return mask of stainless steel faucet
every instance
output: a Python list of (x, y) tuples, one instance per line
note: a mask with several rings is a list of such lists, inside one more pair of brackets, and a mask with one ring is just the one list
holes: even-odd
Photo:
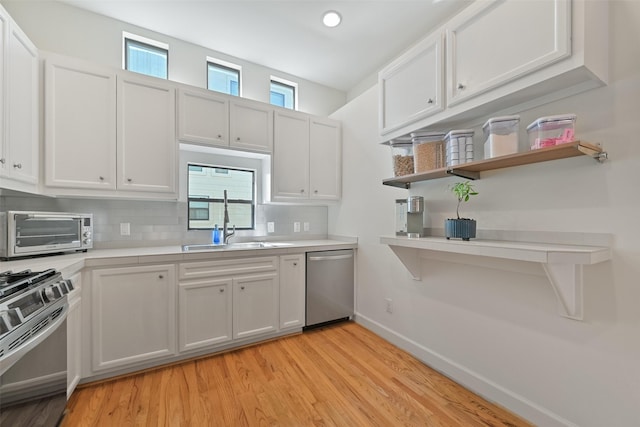
[(228, 244), (228, 239), (234, 235), (235, 235), (235, 223), (233, 226), (233, 231), (230, 233), (228, 233), (228, 225), (229, 221), (228, 208), (227, 190), (224, 190), (224, 209), (223, 232), (223, 242), (224, 244)]

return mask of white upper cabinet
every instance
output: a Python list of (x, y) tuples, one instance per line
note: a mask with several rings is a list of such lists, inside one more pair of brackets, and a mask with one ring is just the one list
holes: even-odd
[(378, 78), (380, 103), (379, 132), (383, 135), (442, 110), (444, 103), (443, 89), (444, 85), (444, 35), (440, 32), (420, 42), (400, 57), (380, 71)]
[[(379, 128), (382, 142), (407, 135), (417, 130), (446, 130), (474, 120), (481, 121), (492, 115), (502, 115), (528, 109), (606, 84), (608, 80), (608, 1), (570, 0), (521, 1), (516, 0), (488, 0), (474, 2), (380, 72), (379, 76), (380, 110)], [(436, 93), (441, 93), (431, 108), (425, 107), (424, 96), (434, 90), (427, 82), (436, 86)], [(438, 77), (437, 59), (441, 59), (444, 50), (445, 72), (443, 78)], [(446, 49), (440, 49), (440, 54), (430, 53), (430, 45), (434, 53), (444, 33)]]
[(341, 128), (340, 123), (329, 119), (322, 119), (314, 117), (296, 111), (276, 110), (274, 120), (274, 129), (275, 139), (272, 159), (271, 182), (271, 200), (277, 201), (332, 200), (338, 200), (341, 196), (342, 147), (341, 142)]
[(118, 155), (117, 170), (118, 187), (128, 191), (154, 192), (176, 194), (177, 190), (176, 168), (177, 164), (177, 144), (175, 140), (175, 89), (163, 81), (156, 79), (124, 72), (118, 75), (117, 96), (118, 107), (117, 126), (117, 151)]
[(571, 55), (571, 5), (570, 0), (534, 1), (495, 0), (478, 2), (466, 9), (447, 24), (447, 105), (452, 106), (530, 73)]
[(45, 186), (52, 187), (116, 190), (116, 72), (82, 61), (48, 54), (45, 61), (45, 161), (44, 168)]
[(231, 148), (264, 153), (271, 153), (273, 149), (273, 108), (268, 104), (238, 98), (230, 101), (230, 140), (229, 144)]
[(309, 198), (317, 200), (339, 200), (341, 196), (342, 168), (342, 148), (341, 127), (340, 123), (329, 119), (313, 118), (310, 119), (309, 156), (309, 187), (310, 191)]
[(0, 175), (10, 179), (15, 185), (3, 179), (3, 187), (27, 191), (36, 191), (39, 178), (38, 125), (39, 121), (38, 86), (38, 50), (4, 9), (0, 7), (1, 43), (0, 57), (2, 62), (0, 72), (2, 97), (0, 101), (2, 115), (0, 119)]
[(178, 137), (180, 141), (227, 148), (229, 144), (229, 102), (228, 97), (219, 95), (207, 90), (201, 90), (179, 89), (178, 94)]
[(287, 199), (309, 199), (309, 117), (305, 114), (293, 111), (275, 111), (275, 144), (272, 159), (272, 199), (282, 198)]

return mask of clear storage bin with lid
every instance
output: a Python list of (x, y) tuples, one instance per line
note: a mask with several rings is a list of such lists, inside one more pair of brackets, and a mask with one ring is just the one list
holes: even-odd
[(463, 130), (452, 130), (445, 136), (446, 166), (454, 166), (474, 161), (474, 154), (473, 139), (474, 131), (469, 129), (465, 129)]
[(564, 115), (559, 115), (539, 118), (527, 127), (527, 132), (531, 149), (536, 149), (549, 147), (565, 143), (573, 142), (575, 139), (575, 128), (576, 114), (566, 114)]
[(399, 138), (389, 142), (392, 152), (392, 165), (395, 177), (413, 174), (414, 172), (414, 161), (413, 144), (409, 138)]
[(439, 132), (417, 132), (411, 134), (413, 146), (415, 173), (427, 172), (431, 170), (440, 168), (445, 166), (444, 161), (444, 143), (445, 133)]
[(491, 118), (483, 125), (484, 141), (484, 158), (487, 159), (517, 153), (518, 151), (518, 138), (520, 115), (511, 115)]

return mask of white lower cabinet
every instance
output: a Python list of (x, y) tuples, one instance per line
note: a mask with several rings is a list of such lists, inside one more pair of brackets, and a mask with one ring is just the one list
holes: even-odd
[(230, 278), (208, 279), (194, 281), (179, 284), (179, 348), (180, 352), (192, 350), (228, 342), (232, 339), (232, 281)]
[(90, 288), (91, 308), (91, 333), (92, 369), (96, 374), (110, 369), (130, 367), (137, 364), (175, 355), (176, 351), (175, 310), (176, 278), (174, 265), (146, 265), (129, 267), (97, 269), (92, 271)]
[(277, 331), (278, 327), (278, 276), (277, 272), (233, 278), (233, 339), (240, 339)]
[(281, 330), (292, 328), (300, 328), (305, 326), (305, 254), (293, 254), (280, 256), (280, 289), (279, 294), (280, 316), (279, 326)]
[(68, 296), (69, 307), (66, 321), (67, 329), (67, 397), (71, 396), (81, 378), (81, 335), (82, 319), (81, 296), (81, 274), (78, 273), (70, 278), (73, 285), (74, 289)]

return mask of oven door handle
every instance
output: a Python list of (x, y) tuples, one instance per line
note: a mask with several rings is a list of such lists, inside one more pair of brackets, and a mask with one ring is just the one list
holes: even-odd
[(28, 214), (27, 217), (29, 219), (40, 219), (63, 220), (79, 220), (83, 219), (83, 217), (78, 215), (74, 215), (62, 214), (58, 215), (54, 214)]
[(63, 312), (52, 322), (44, 328), (40, 330), (37, 334), (24, 343), (0, 357), (0, 376), (3, 374), (21, 358), (27, 353), (49, 337), (66, 319), (68, 312), (68, 305), (65, 300)]

